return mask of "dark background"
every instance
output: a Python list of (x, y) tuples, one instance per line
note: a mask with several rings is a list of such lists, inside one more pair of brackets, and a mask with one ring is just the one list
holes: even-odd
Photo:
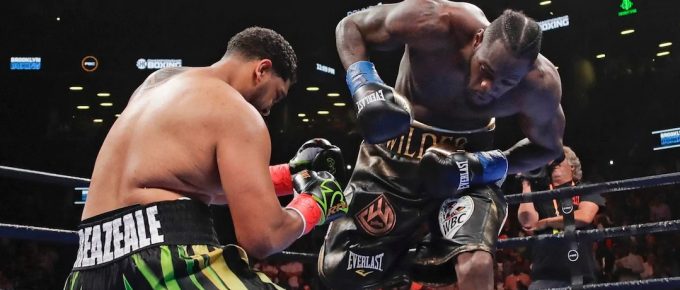
[[(135, 63), (139, 59), (182, 59), (184, 66), (208, 66), (222, 57), (231, 36), (247, 27), (256, 25), (274, 29), (290, 41), (300, 58), (299, 82), (292, 88), (287, 99), (266, 118), (272, 138), (272, 164), (286, 162), (306, 139), (323, 136), (341, 147), (348, 164), (354, 164), (360, 139), (355, 129), (354, 116), (334, 42), (335, 24), (350, 11), (376, 5), (377, 1), (79, 1), (72, 0), (38, 1), (4, 1), (0, 14), (0, 58), (5, 64), (0, 73), (0, 165), (31, 169), (89, 178), (100, 145), (118, 113), (122, 111), (131, 93), (154, 70), (138, 70)], [(536, 1), (488, 1), (471, 1), (479, 6), (491, 21), (507, 8), (522, 10), (538, 21), (569, 14), (569, 26), (544, 32), (542, 53), (560, 69), (563, 91), (562, 103), (567, 119), (564, 143), (575, 150), (583, 162), (586, 179), (601, 181), (680, 171), (679, 149), (652, 151), (659, 144), (650, 131), (680, 127), (677, 85), (680, 81), (680, 64), (676, 47), (680, 45), (680, 0), (633, 0), (637, 14), (619, 17), (621, 0), (553, 0), (551, 4), (542, 6)], [(75, 229), (82, 207), (72, 203), (78, 194), (72, 188), (0, 178), (0, 222)], [(401, 51), (372, 54), (382, 78), (389, 84), (394, 82)], [(498, 119), (497, 146), (505, 150), (522, 137), (514, 118)], [(9, 57), (42, 57), (42, 68), (38, 71), (9, 71)], [(81, 59), (89, 54), (100, 60), (97, 71), (87, 73), (80, 68)], [(335, 68), (335, 75), (316, 71), (316, 63)], [(620, 35), (621, 30), (635, 28), (634, 34)], [(72, 261), (61, 259), (61, 266), (67, 269)], [(83, 86), (83, 91), (70, 91), (69, 86)], [(307, 86), (319, 86), (318, 92), (306, 91)], [(98, 92), (109, 92), (111, 97), (96, 97)], [(113, 107), (100, 107), (100, 102), (113, 102)], [(77, 105), (90, 105), (90, 110), (77, 110)], [(661, 42), (672, 42), (671, 47), (659, 48)], [(329, 110), (330, 115), (317, 115), (318, 110)], [(670, 51), (668, 56), (656, 56), (659, 51)], [(309, 122), (304, 122), (298, 113), (305, 113)], [(216, 207), (217, 214), (223, 215), (226, 209)], [(327, 97), (330, 92), (338, 92), (340, 97)], [(348, 103), (343, 107), (332, 106), (337, 102)], [(0, 265), (9, 258), (0, 255)], [(595, 58), (601, 53), (607, 54), (605, 58)]]

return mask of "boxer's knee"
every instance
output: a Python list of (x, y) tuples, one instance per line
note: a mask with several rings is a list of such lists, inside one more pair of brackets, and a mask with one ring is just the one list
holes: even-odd
[(459, 279), (471, 278), (475, 276), (485, 276), (489, 273), (493, 273), (493, 258), (490, 253), (483, 251), (475, 251), (471, 252), (466, 252), (462, 253), (457, 256), (456, 271)]

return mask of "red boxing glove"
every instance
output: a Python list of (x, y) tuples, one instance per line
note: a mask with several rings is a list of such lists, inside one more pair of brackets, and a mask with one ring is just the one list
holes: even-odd
[(300, 237), (310, 232), (319, 222), (322, 218), (322, 211), (318, 204), (311, 195), (307, 194), (298, 194), (285, 208), (297, 212), (302, 219), (304, 224), (302, 232), (299, 237)]
[(285, 196), (293, 194), (293, 188), (292, 177), (290, 171), (290, 166), (287, 164), (280, 164), (278, 165), (269, 166), (269, 170), (271, 177), (275, 190), (277, 196)]

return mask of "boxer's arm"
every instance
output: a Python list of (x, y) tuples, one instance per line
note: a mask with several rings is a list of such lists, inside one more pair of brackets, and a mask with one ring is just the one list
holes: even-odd
[[(345, 69), (355, 62), (369, 60), (368, 48), (385, 51), (398, 49), (408, 42), (410, 46), (418, 45), (430, 48), (436, 45), (433, 41), (442, 42), (442, 36), (448, 31), (449, 27), (445, 17), (438, 15), (439, 7), (430, 1), (416, 0), (408, 0), (393, 4), (387, 4), (377, 5), (370, 8), (347, 16), (340, 21), (336, 27), (336, 44), (339, 55)], [(416, 41), (427, 37), (431, 39), (426, 41)]]
[(504, 152), (508, 159), (509, 166), (508, 174), (514, 174), (522, 172), (527, 172), (549, 163), (559, 157), (563, 152), (562, 141), (565, 125), (565, 118), (564, 113), (560, 104), (561, 94), (561, 87), (559, 79), (543, 90), (529, 94), (522, 102), (518, 116), (520, 127), (527, 138), (521, 140), (511, 148)]
[[(297, 239), (303, 227), (302, 221), (296, 213), (282, 208), (275, 194), (274, 189), (268, 167), (271, 151), (269, 134), (266, 125), (256, 110), (244, 101), (232, 101), (220, 111), (216, 113), (223, 117), (216, 126), (215, 134), (218, 138), (216, 146), (216, 157), (221, 181), (230, 209), (238, 243), (251, 255), (260, 259), (285, 248)], [(236, 96), (231, 99), (242, 98)]]

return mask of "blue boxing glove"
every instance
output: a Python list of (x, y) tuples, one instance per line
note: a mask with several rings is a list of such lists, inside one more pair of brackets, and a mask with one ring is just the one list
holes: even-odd
[(423, 180), (426, 194), (434, 198), (449, 197), (459, 193), (463, 190), (471, 186), (495, 183), (500, 186), (507, 175), (508, 167), (508, 161), (505, 155), (499, 150), (487, 151), (471, 153), (460, 150), (452, 150), (434, 145), (426, 150), (420, 162), (419, 168), (420, 174)]
[(349, 66), (347, 70), (346, 80), (357, 110), (357, 117), (359, 126), (364, 139), (369, 143), (374, 144), (385, 142), (407, 132), (412, 121), (412, 116), (409, 102), (402, 96), (395, 92), (393, 88), (386, 85), (379, 77), (372, 62), (366, 61), (358, 61)]

